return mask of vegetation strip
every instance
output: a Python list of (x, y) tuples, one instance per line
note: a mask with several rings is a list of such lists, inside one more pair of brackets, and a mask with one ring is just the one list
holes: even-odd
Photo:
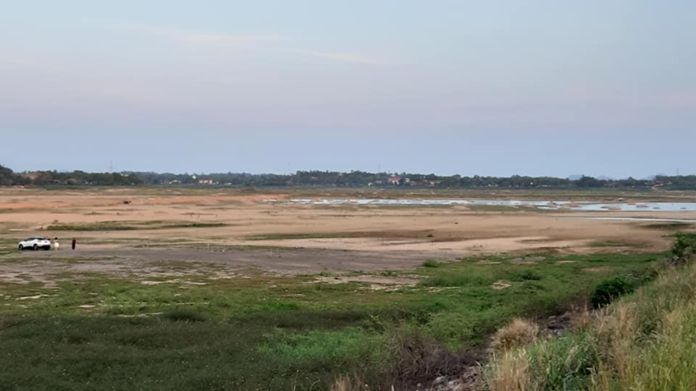
[[(492, 391), (539, 390), (593, 390), (604, 391), (624, 389), (659, 390), (696, 390), (696, 361), (693, 356), (696, 343), (696, 265), (691, 261), (696, 247), (696, 234), (679, 234), (675, 240), (672, 257), (663, 262), (664, 267), (655, 281), (637, 289), (634, 293), (594, 313), (585, 313), (575, 325), (574, 332), (557, 338), (541, 339), (530, 344), (535, 337), (525, 339), (518, 337), (516, 342), (499, 351), (487, 367), (486, 387)], [(631, 291), (615, 279), (610, 283), (602, 285), (598, 291), (597, 304), (603, 305), (610, 299)], [(530, 334), (518, 328), (516, 335)]]
[[(357, 378), (378, 390), (392, 384), (407, 388), (443, 375), (453, 376), (482, 358), (489, 336), (513, 317), (534, 315), (547, 316), (564, 312), (572, 305), (589, 299), (598, 284), (617, 275), (638, 284), (650, 274), (658, 254), (609, 254), (564, 256), (539, 254), (523, 258), (535, 262), (519, 262), (520, 258), (494, 257), (468, 259), (453, 263), (429, 261), (416, 271), (376, 273), (373, 278), (355, 279), (338, 284), (317, 282), (315, 277), (277, 277), (260, 274), (217, 279), (209, 275), (189, 275), (178, 279), (150, 277), (146, 280), (112, 278), (97, 274), (62, 275), (52, 289), (34, 281), (21, 284), (3, 283), (0, 310), (0, 362), (7, 370), (0, 373), (3, 384), (32, 385), (36, 387), (80, 389), (86, 384), (98, 388), (150, 387), (188, 389), (213, 388), (286, 390), (293, 387), (300, 389), (327, 389), (339, 378)], [(414, 285), (389, 285), (389, 289), (373, 290), (376, 277), (419, 281)], [(506, 281), (505, 289), (495, 289), (500, 281)]]

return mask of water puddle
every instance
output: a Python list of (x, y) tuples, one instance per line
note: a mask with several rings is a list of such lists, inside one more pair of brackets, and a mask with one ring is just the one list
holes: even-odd
[[(290, 204), (320, 206), (342, 206), (346, 205), (361, 206), (474, 206), (501, 207), (520, 208), (518, 207), (533, 208), (541, 210), (563, 210), (589, 212), (617, 211), (630, 212), (669, 212), (696, 211), (696, 202), (644, 202), (630, 203), (624, 202), (606, 203), (562, 201), (528, 200), (501, 200), (479, 199), (419, 199), (415, 198), (401, 199), (355, 198), (336, 198), (334, 199), (292, 199), (285, 202)], [(266, 202), (278, 202), (273, 199)]]

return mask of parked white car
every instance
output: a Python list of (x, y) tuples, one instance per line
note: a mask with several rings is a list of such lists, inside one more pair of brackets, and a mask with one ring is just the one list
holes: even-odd
[(51, 242), (48, 238), (40, 237), (32, 237), (19, 242), (18, 247), (19, 251), (28, 250), (51, 250)]

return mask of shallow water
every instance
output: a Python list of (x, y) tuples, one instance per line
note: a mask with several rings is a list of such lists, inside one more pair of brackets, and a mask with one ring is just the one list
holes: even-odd
[(586, 217), (585, 219), (608, 221), (631, 222), (646, 222), (669, 223), (694, 224), (696, 224), (696, 219), (684, 219), (662, 218), (652, 218), (630, 217)]
[(473, 199), (387, 199), (370, 198), (350, 199), (337, 198), (333, 199), (292, 199), (287, 202), (291, 204), (326, 206), (352, 205), (363, 206), (455, 206), (459, 205), (468, 206), (530, 207), (542, 210), (564, 210), (594, 212), (615, 211), (638, 212), (642, 211), (665, 212), (696, 211), (696, 202), (673, 202), (605, 203), (537, 200), (507, 200)]
[(595, 211), (616, 210), (633, 212), (634, 211), (663, 211), (667, 212), (690, 211), (696, 211), (696, 202), (682, 202), (678, 203), (666, 202), (649, 202), (645, 203), (638, 203), (634, 204), (624, 203), (598, 204), (583, 204), (571, 209), (582, 211)]

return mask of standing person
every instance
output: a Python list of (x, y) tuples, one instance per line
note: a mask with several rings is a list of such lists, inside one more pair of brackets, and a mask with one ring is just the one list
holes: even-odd
[(60, 249), (60, 244), (57, 237), (54, 240), (53, 244), (53, 248), (56, 252), (57, 251)]
[(73, 238), (72, 243), (72, 250), (75, 250), (76, 248), (76, 238)]

